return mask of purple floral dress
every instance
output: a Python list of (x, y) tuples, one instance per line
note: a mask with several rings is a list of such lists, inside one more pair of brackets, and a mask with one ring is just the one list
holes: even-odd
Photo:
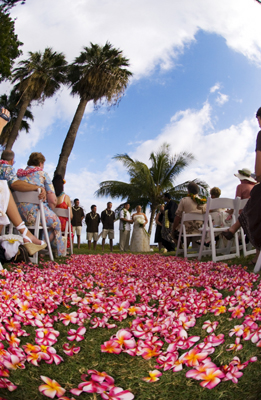
[[(45, 202), (44, 207), (46, 222), (47, 227), (52, 229), (56, 238), (54, 240), (57, 247), (58, 256), (62, 255), (65, 249), (63, 240), (62, 239), (61, 228), (61, 224), (59, 218), (49, 207), (47, 202)], [(33, 184), (44, 187), (47, 193), (54, 193), (54, 189), (51, 180), (49, 176), (46, 172), (42, 171), (33, 171), (25, 176), (19, 176), (19, 179), (27, 182)], [(38, 206), (33, 204), (27, 203), (19, 203), (18, 206), (19, 213), (20, 213), (22, 218), (26, 223), (28, 227), (35, 224)], [(36, 168), (28, 166), (25, 170), (27, 173), (30, 169), (34, 170)]]

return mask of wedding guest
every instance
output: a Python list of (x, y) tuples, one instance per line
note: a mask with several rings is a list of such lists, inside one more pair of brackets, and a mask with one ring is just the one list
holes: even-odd
[(37, 191), (39, 187), (41, 189), (41, 193), (38, 198), (45, 200), (46, 196), (46, 192), (44, 187), (29, 183), (25, 181), (18, 179), (15, 170), (13, 166), (15, 162), (14, 157), (15, 159), (15, 153), (11, 150), (4, 150), (2, 153), (0, 163), (0, 180), (6, 180), (11, 190), (16, 191), (24, 192), (33, 191)]
[(162, 222), (162, 231), (161, 229), (162, 242), (163, 246), (167, 249), (168, 252), (175, 251), (175, 244), (174, 240), (172, 236), (172, 228), (175, 216), (175, 213), (177, 209), (177, 205), (171, 198), (170, 194), (168, 193), (164, 193), (165, 210)]
[(87, 231), (88, 248), (90, 251), (91, 247), (91, 242), (93, 238), (93, 250), (96, 250), (96, 246), (98, 238), (98, 228), (100, 221), (100, 217), (98, 213), (96, 212), (97, 210), (97, 206), (92, 204), (91, 208), (91, 212), (86, 214), (85, 220), (87, 227), (86, 231)]
[(74, 200), (74, 205), (72, 208), (73, 217), (71, 222), (72, 224), (73, 230), (73, 234), (74, 236), (76, 232), (77, 237), (77, 241), (78, 249), (80, 249), (80, 243), (82, 227), (82, 221), (84, 218), (84, 212), (82, 208), (82, 207), (79, 206), (80, 203), (78, 198), (77, 198), (75, 199)]
[(250, 198), (250, 193), (253, 188), (257, 182), (251, 175), (252, 175), (251, 171), (246, 168), (241, 169), (243, 170), (238, 170), (238, 173), (233, 175), (239, 178), (240, 182), (236, 189), (236, 193), (235, 197), (239, 197), (242, 199), (246, 199)]
[[(64, 180), (60, 174), (57, 174), (53, 179), (53, 183), (57, 199), (57, 203), (56, 208), (65, 209), (69, 209), (70, 211), (70, 217), (72, 220), (72, 209), (71, 202), (69, 197), (64, 191)], [(66, 227), (66, 224), (68, 220), (68, 218), (59, 216), (59, 217), (61, 224), (61, 231), (64, 232)], [(68, 234), (67, 241), (67, 248), (70, 248), (70, 239)], [(73, 232), (72, 234), (72, 241), (73, 239)], [(71, 231), (72, 233), (72, 228)]]
[(102, 251), (104, 251), (105, 239), (106, 241), (107, 236), (108, 236), (110, 243), (110, 250), (112, 253), (113, 249), (114, 229), (114, 223), (116, 219), (114, 211), (112, 211), (112, 204), (113, 203), (109, 202), (107, 203), (107, 207), (101, 214), (101, 221), (103, 225), (102, 236)]
[(162, 245), (162, 238), (161, 234), (163, 217), (164, 217), (164, 205), (163, 203), (160, 207), (159, 211), (156, 216), (156, 229), (154, 242), (157, 243), (158, 243), (159, 248), (159, 252), (161, 251)]
[[(261, 192), (261, 184), (260, 186), (261, 178), (261, 129), (257, 135), (256, 144), (256, 150), (255, 169), (256, 179), (259, 183), (252, 188), (249, 200), (239, 216), (235, 224), (230, 227), (227, 231), (222, 232), (222, 234), (227, 240), (231, 240), (234, 236), (235, 232), (242, 226), (243, 229), (249, 240), (252, 244), (257, 250), (256, 255), (252, 263), (255, 264), (259, 255), (261, 248), (261, 210), (260, 206)], [(256, 117), (260, 128), (261, 128), (261, 106), (256, 113)]]
[[(176, 213), (175, 219), (172, 227), (173, 237), (176, 235), (175, 230), (179, 235), (180, 224), (183, 212), (188, 213), (193, 213), (202, 214), (206, 212), (206, 198), (201, 199), (198, 195), (199, 189), (198, 185), (194, 182), (190, 182), (187, 187), (188, 193), (187, 197), (182, 198), (178, 206)], [(198, 229), (202, 227), (203, 223), (204, 222), (195, 220), (196, 221), (185, 221), (186, 232), (190, 234), (197, 234), (201, 235), (201, 233)]]
[[(15, 227), (22, 235), (25, 248), (27, 248), (29, 255), (33, 255), (40, 250), (44, 249), (46, 247), (46, 243), (36, 238), (28, 229), (23, 222), (19, 213), (15, 202), (9, 188), (6, 180), (0, 180), (0, 190), (1, 194), (0, 199), (0, 234), (1, 234), (3, 226), (9, 224), (8, 216)], [(0, 118), (0, 135), (4, 127), (9, 121), (1, 117)], [(6, 109), (2, 108), (0, 112), (10, 119), (10, 112)]]
[[(57, 200), (51, 180), (48, 174), (43, 170), (45, 161), (45, 158), (42, 153), (34, 152), (29, 157), (26, 169), (19, 169), (17, 172), (17, 176), (22, 180), (45, 188), (47, 195), (47, 201), (43, 203), (45, 214), (47, 227), (50, 232), (50, 240), (53, 247), (57, 248), (57, 253), (59, 257), (64, 254), (64, 245), (61, 232), (61, 224), (59, 218), (53, 211), (57, 204)], [(23, 219), (28, 226), (35, 224), (37, 214), (39, 207), (38, 205), (27, 203), (18, 203), (18, 209)]]
[(131, 225), (133, 221), (129, 212), (130, 204), (126, 203), (125, 203), (123, 208), (120, 212), (120, 223), (119, 227), (120, 233), (120, 251), (128, 251), (129, 249), (130, 233)]

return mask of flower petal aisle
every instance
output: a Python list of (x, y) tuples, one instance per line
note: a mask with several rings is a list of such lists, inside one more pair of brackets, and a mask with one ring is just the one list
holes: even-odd
[(258, 276), (239, 266), (228, 267), (226, 263), (198, 262), (157, 255), (107, 254), (103, 255), (73, 255), (64, 265), (53, 262), (42, 263), (39, 267), (32, 265), (22, 265), (0, 270), (0, 398), (13, 400), (53, 398), (68, 399), (145, 399), (210, 399), (217, 398), (238, 400), (251, 397), (244, 395), (247, 384), (254, 397), (255, 384), (259, 378), (260, 364), (258, 357), (261, 345), (261, 285)]

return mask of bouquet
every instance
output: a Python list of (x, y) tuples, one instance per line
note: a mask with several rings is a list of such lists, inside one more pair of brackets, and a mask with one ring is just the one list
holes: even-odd
[(139, 223), (139, 226), (143, 228), (144, 222), (145, 224), (145, 220), (144, 216), (140, 216), (137, 218), (137, 222)]

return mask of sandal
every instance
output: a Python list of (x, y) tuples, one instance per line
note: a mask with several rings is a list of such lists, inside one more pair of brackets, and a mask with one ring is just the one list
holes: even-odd
[(21, 223), (21, 224), (16, 227), (16, 229), (20, 231), (22, 228), (25, 231), (21, 232), (23, 239), (27, 239), (28, 241), (29, 242), (24, 242), (24, 246), (27, 250), (30, 256), (34, 255), (34, 254), (43, 249), (46, 248), (47, 244), (43, 241), (41, 241), (41, 245), (34, 244), (31, 239), (27, 236), (28, 228), (26, 227), (24, 222)]
[(226, 238), (228, 240), (232, 240), (234, 238), (234, 234), (232, 232), (228, 231), (225, 231), (221, 232), (222, 236)]

